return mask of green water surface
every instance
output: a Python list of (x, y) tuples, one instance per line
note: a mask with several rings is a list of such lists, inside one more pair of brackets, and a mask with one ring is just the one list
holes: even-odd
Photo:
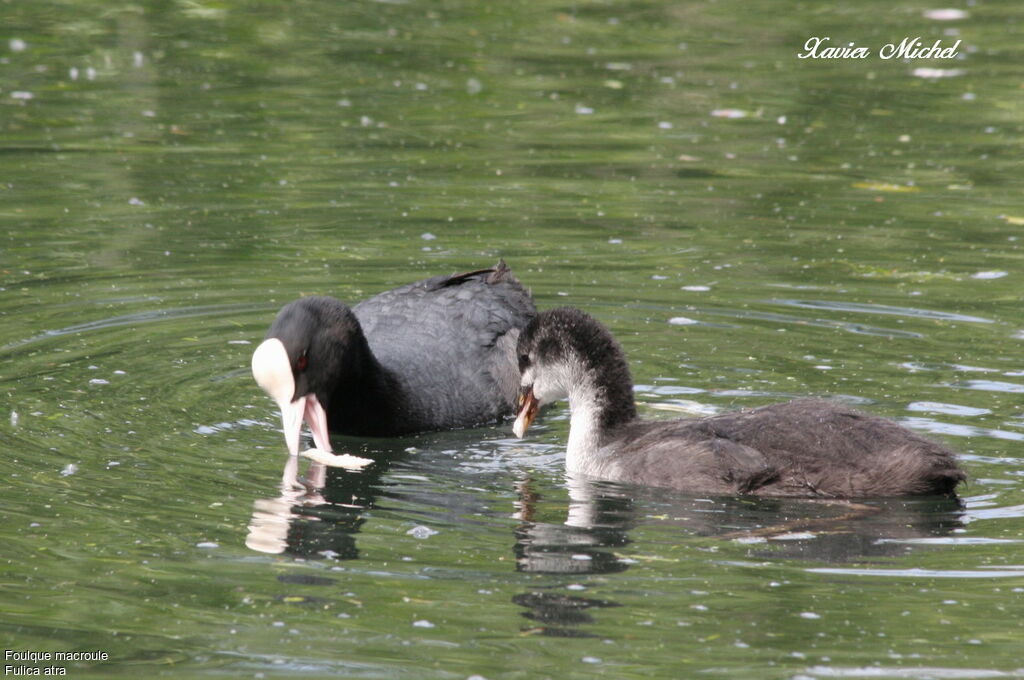
[[(7, 652), (104, 654), (105, 660), (5, 660), (5, 676), (48, 669), (73, 677), (408, 678), (1024, 678), (1024, 315), (1021, 310), (1024, 209), (1024, 8), (1014, 0), (965, 2), (591, 1), (574, 2), (168, 0), (152, 2), (0, 2), (0, 645)], [(334, 448), (379, 460), (364, 473), (334, 471), (323, 493), (302, 498), (278, 488), (286, 454), (274, 408), (248, 375), (249, 356), (282, 303), (319, 292), (352, 302), (418, 278), (488, 266), (504, 257), (543, 307), (580, 305), (609, 325), (630, 355), (641, 413), (652, 418), (695, 416), (808, 395), (840, 399), (932, 435), (956, 449), (970, 477), (962, 507), (932, 500), (873, 500), (852, 504), (698, 497), (565, 478), (566, 407), (555, 407), (519, 442), (508, 425), (392, 440), (336, 439)], [(877, 49), (907, 37), (960, 45), (956, 59), (882, 60)], [(873, 56), (858, 60), (798, 59), (810, 36), (871, 47)]]

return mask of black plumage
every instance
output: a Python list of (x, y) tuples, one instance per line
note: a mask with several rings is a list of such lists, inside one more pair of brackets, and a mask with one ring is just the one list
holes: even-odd
[(514, 350), (519, 331), (536, 312), (530, 295), (502, 260), (493, 268), (423, 280), (376, 295), (350, 308), (335, 298), (320, 296), (301, 298), (284, 306), (271, 326), (264, 344), (275, 338), (283, 344), (294, 383), (293, 395), (272, 381), (287, 382), (287, 375), (268, 374), (260, 361), (254, 358), (254, 375), (280, 404), (307, 396), (324, 410), (331, 431), (344, 434), (382, 436), (473, 426), (496, 421), (513, 412), (518, 382)]
[[(844, 498), (932, 494), (954, 495), (957, 484), (966, 478), (949, 449), (889, 420), (824, 400), (798, 400), (704, 418), (647, 422), (636, 415), (630, 372), (623, 351), (606, 328), (578, 309), (563, 308), (541, 312), (524, 330), (517, 345), (524, 392), (568, 397), (573, 414), (571, 428), (585, 428), (584, 433), (571, 432), (567, 464), (580, 472), (607, 479), (703, 493)], [(581, 450), (573, 450), (573, 441), (585, 443)]]

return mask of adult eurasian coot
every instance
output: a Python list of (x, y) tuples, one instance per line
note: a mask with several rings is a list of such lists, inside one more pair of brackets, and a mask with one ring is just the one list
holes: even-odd
[(376, 295), (350, 308), (337, 299), (320, 295), (302, 298), (283, 306), (252, 358), (252, 372), (258, 384), (276, 401), (281, 411), (286, 443), (292, 455), (297, 454), (303, 420), (309, 424), (317, 448), (330, 452), (329, 431), (354, 435), (387, 436), (478, 425), (495, 421), (513, 412), (518, 386), (514, 349), (520, 330), (536, 313), (530, 294), (502, 260), (495, 267), (456, 275), (434, 277)]

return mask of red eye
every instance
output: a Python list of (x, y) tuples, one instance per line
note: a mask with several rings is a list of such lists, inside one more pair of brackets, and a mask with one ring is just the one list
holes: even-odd
[(297, 363), (297, 370), (301, 372), (305, 370), (308, 364), (307, 356), (304, 354), (298, 358)]

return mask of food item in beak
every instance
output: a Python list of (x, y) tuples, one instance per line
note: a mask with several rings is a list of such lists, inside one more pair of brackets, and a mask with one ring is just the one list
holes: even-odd
[(513, 426), (513, 431), (518, 438), (523, 438), (536, 415), (539, 409), (539, 402), (534, 395), (532, 386), (528, 387), (524, 387), (519, 397), (517, 417)]

